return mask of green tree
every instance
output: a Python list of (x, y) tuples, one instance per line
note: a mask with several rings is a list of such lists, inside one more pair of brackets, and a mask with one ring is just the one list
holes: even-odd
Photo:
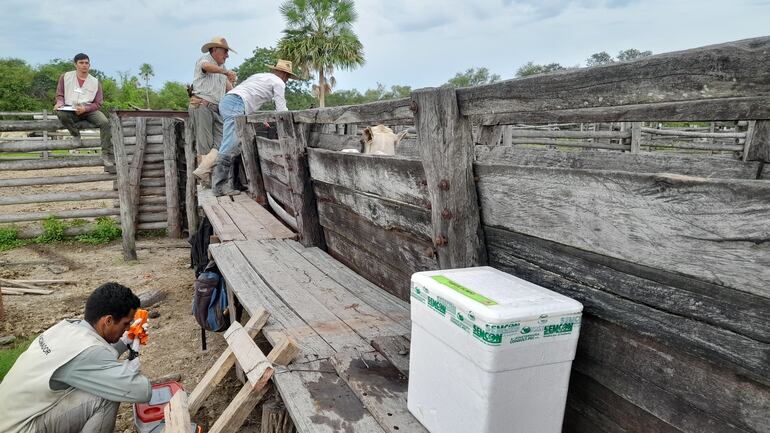
[(458, 73), (452, 78), (447, 81), (448, 82), (443, 85), (457, 88), (462, 87), (468, 87), (494, 83), (495, 82), (500, 81), (501, 77), (496, 74), (491, 74), (487, 68), (482, 67), (480, 68), (471, 68), (462, 73)]
[(618, 53), (617, 57), (617, 61), (628, 61), (640, 58), (649, 56), (653, 54), (652, 51), (646, 50), (648, 51), (640, 51), (636, 49), (632, 48), (630, 49), (622, 50)]
[[(43, 109), (41, 102), (34, 98), (32, 90), (35, 73), (34, 69), (27, 64), (24, 60), (16, 58), (2, 58), (0, 61), (0, 68), (3, 72), (0, 75), (0, 111), (30, 111)], [(53, 106), (53, 100), (48, 105), (49, 108)]]
[(335, 69), (351, 69), (364, 64), (363, 47), (352, 29), (352, 25), (358, 17), (352, 0), (286, 0), (281, 6), (280, 10), (286, 21), (286, 27), (283, 38), (279, 41), (277, 50), (280, 57), (290, 60), (306, 74), (313, 72), (318, 73), (318, 84), (313, 87), (313, 91), (317, 94), (320, 108), (325, 106), (325, 96), (334, 87), (335, 81), (333, 74)]
[(150, 93), (149, 80), (154, 77), (154, 73), (153, 69), (151, 65), (147, 63), (143, 63), (140, 67), (140, 75), (145, 83), (146, 108), (150, 108), (150, 100), (149, 91)]
[(189, 100), (185, 84), (172, 81), (167, 81), (158, 93), (153, 97), (151, 106), (156, 109), (186, 110), (188, 105)]
[(592, 54), (586, 61), (586, 66), (591, 67), (610, 64), (616, 62), (607, 52), (603, 51), (601, 52)]
[(568, 69), (558, 63), (552, 63), (543, 65), (539, 64), (535, 64), (531, 61), (518, 68), (515, 76), (520, 78), (548, 73), (560, 70)]

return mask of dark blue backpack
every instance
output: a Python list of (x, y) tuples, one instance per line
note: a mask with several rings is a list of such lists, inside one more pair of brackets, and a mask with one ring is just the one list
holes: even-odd
[(230, 320), (228, 312), (228, 302), (224, 279), (220, 275), (215, 272), (202, 272), (196, 280), (194, 286), (195, 290), (193, 298), (192, 313), (199, 324), (202, 328), (210, 331), (219, 332), (226, 330), (230, 324)]

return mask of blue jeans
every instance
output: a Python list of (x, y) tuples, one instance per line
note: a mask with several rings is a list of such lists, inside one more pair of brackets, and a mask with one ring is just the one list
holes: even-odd
[(236, 134), (235, 116), (245, 115), (245, 108), (243, 100), (239, 95), (233, 94), (225, 94), (219, 104), (219, 109), (223, 124), (222, 128), (223, 136), (219, 149), (219, 153), (228, 156), (237, 154), (238, 138)]

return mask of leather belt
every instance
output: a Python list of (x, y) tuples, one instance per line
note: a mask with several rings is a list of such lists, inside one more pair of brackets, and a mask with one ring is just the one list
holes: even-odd
[(190, 99), (190, 105), (197, 107), (200, 106), (207, 106), (215, 112), (219, 112), (218, 104), (212, 103), (204, 99), (194, 96), (193, 95)]

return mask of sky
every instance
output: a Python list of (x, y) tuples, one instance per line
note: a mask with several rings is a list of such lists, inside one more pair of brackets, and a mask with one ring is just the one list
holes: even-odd
[[(506, 79), (514, 77), (517, 69), (526, 62), (543, 63), (556, 62), (566, 66), (582, 65), (591, 54), (604, 51), (616, 56), (619, 50), (633, 48), (661, 53), (769, 35), (770, 0), (381, 0), (354, 0), (359, 17), (353, 28), (363, 45), (366, 64), (352, 71), (336, 71), (337, 88), (366, 90), (378, 85), (408, 85), (415, 88), (438, 86), (467, 68), (484, 67)], [(22, 58), (34, 66), (58, 58), (71, 59), (78, 51), (88, 53), (93, 67), (117, 78), (122, 71), (137, 75), (141, 64), (152, 64), (155, 74), (150, 86), (158, 90), (166, 81), (191, 82), (195, 61), (201, 56), (200, 47), (217, 35), (225, 36), (235, 50), (225, 64), (232, 69), (251, 56), (255, 47), (273, 47), (283, 34), (284, 22), (279, 10), (280, 1), (244, 0), (215, 1), (195, 0), (78, 0), (0, 0), (0, 57)]]

